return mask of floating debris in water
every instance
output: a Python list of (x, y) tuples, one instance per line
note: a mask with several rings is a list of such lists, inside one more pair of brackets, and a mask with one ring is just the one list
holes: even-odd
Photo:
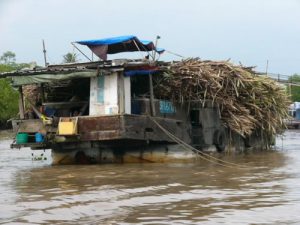
[(43, 155), (45, 154), (43, 153), (35, 155), (34, 153), (31, 153), (32, 157), (32, 161), (40, 161), (47, 160), (47, 157)]

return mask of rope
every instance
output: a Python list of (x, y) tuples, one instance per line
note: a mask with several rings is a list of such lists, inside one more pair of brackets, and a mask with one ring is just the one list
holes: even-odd
[[(173, 140), (180, 145), (186, 150), (190, 150), (198, 155), (196, 156), (200, 157), (202, 159), (212, 163), (214, 163), (227, 167), (231, 167), (218, 162), (215, 160), (210, 159), (205, 157), (200, 151), (196, 149), (194, 151), (194, 148), (181, 140), (162, 127), (158, 122), (153, 119), (153, 122), (165, 133)], [(197, 153), (201, 153), (199, 154), (197, 154)]]
[(186, 143), (171, 133), (159, 124), (153, 117), (149, 117), (162, 131), (174, 141), (178, 144), (182, 146), (186, 150), (190, 150), (197, 154), (201, 159), (220, 165), (225, 166), (223, 167), (233, 168), (237, 167), (243, 169), (249, 168), (250, 167), (243, 166), (238, 164), (225, 161), (212, 156), (197, 149)]
[(164, 51), (170, 54), (174, 55), (181, 58), (187, 58), (179, 54), (166, 50)]

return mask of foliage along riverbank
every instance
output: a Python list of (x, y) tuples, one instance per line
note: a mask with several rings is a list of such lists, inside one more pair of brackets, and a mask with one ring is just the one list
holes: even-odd
[[(10, 128), (10, 124), (6, 121), (12, 118), (17, 116), (18, 112), (18, 92), (11, 87), (10, 84), (10, 79), (6, 78), (8, 79), (0, 79), (0, 129), (5, 129)], [(0, 73), (3, 72), (7, 72), (12, 71), (16, 69), (17, 68), (12, 65), (2, 64), (0, 64)]]
[[(11, 80), (8, 78), (4, 79), (0, 79), (0, 129), (6, 129), (11, 128), (11, 123), (6, 122), (10, 119), (18, 117), (18, 100), (19, 96), (18, 91), (13, 88), (10, 84)], [(16, 54), (10, 51), (6, 51), (0, 58), (0, 73), (4, 72), (8, 72), (16, 70), (20, 70), (26, 68), (38, 67), (35, 62), (29, 63), (16, 63)], [(67, 63), (74, 62), (78, 61), (78, 55), (74, 53), (68, 53), (63, 56), (63, 63)]]
[[(0, 129), (7, 129), (11, 128), (11, 123), (6, 122), (12, 118), (16, 118), (18, 114), (18, 101), (19, 95), (17, 90), (16, 90), (10, 85), (11, 81), (9, 78), (1, 79), (0, 80)], [(19, 70), (30, 66), (30, 64), (26, 63), (20, 63), (18, 64), (14, 62), (1, 60), (5, 62), (4, 64), (0, 64), (0, 73), (4, 72), (8, 72), (16, 70)]]

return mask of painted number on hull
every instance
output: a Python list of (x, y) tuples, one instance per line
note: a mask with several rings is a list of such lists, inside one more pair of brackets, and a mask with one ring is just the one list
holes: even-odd
[(174, 113), (176, 112), (175, 108), (170, 101), (160, 101), (160, 113)]

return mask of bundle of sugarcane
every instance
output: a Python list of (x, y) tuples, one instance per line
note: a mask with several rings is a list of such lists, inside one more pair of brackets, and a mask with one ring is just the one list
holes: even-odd
[(276, 82), (266, 76), (261, 76), (254, 72), (253, 67), (246, 67), (234, 65), (228, 61), (217, 62), (211, 61), (203, 61), (198, 58), (192, 58), (171, 64), (164, 74), (162, 79), (157, 84), (155, 92), (162, 98), (171, 98), (176, 101), (185, 102), (193, 100), (198, 100), (202, 102), (204, 106), (208, 100), (219, 106), (222, 120), (227, 127), (243, 136), (250, 135), (255, 129), (261, 129), (268, 134), (276, 134), (281, 132), (284, 128), (284, 124), (283, 119), (288, 117), (288, 106), (290, 102), (285, 90)]
[(35, 104), (40, 101), (40, 87), (39, 87), (36, 85), (25, 85), (27, 86), (23, 86), (23, 92), (25, 99), (26, 99)]

